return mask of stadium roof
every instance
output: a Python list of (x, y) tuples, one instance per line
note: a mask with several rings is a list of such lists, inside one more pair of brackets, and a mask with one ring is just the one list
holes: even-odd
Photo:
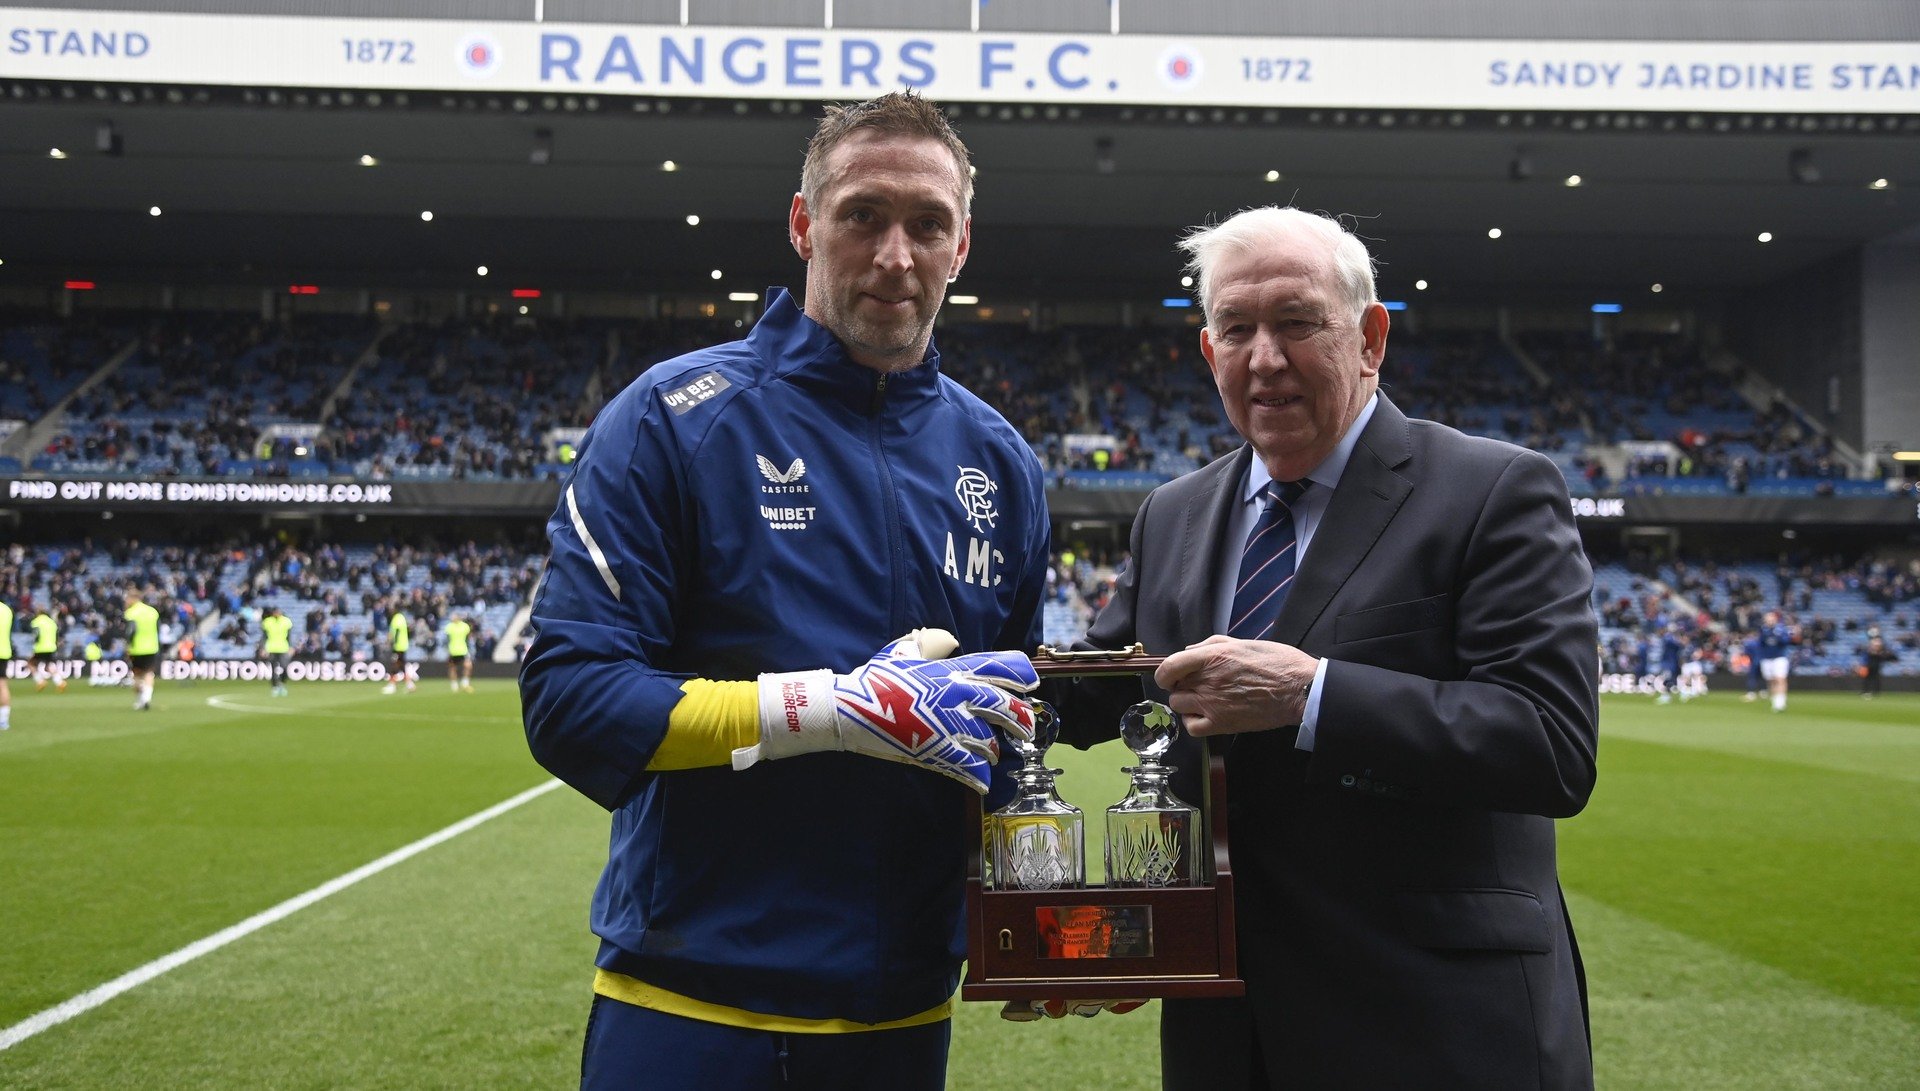
[[(1041, 111), (962, 105), (957, 121), (978, 162), (975, 250), (961, 289), (997, 298), (1125, 297), (1154, 302), (1180, 290), (1172, 242), (1181, 228), (1249, 205), (1275, 202), (1356, 215), (1382, 262), (1382, 295), (1408, 299), (1425, 278), (1432, 298), (1461, 303), (1578, 299), (1642, 300), (1657, 281), (1675, 303), (1756, 286), (1875, 241), (1920, 232), (1920, 135), (1906, 118), (1289, 112), (1272, 122), (1227, 111), (1110, 110), (1049, 122)], [(377, 288), (532, 285), (580, 290), (741, 290), (801, 279), (782, 225), (815, 109), (798, 104), (574, 99), (527, 105), (419, 94), (407, 109), (304, 105), (244, 105), (226, 91), (205, 106), (95, 100), (87, 88), (78, 100), (0, 103), (0, 285), (93, 281), (313, 283)], [(121, 154), (95, 152), (102, 124), (111, 122)], [(550, 133), (551, 163), (532, 165), (541, 129)]]

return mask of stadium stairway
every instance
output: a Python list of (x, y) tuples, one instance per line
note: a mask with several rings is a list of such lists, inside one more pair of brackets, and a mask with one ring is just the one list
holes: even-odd
[(37, 420), (15, 434), (4, 447), (0, 447), (0, 454), (16, 458), (24, 465), (31, 463), (33, 453), (41, 450), (64, 429), (67, 410), (71, 403), (108, 379), (131, 357), (139, 345), (138, 337), (132, 338), (64, 396)]
[[(382, 326), (365, 348), (352, 362), (337, 384), (331, 389), (318, 410), (319, 421), (323, 423), (333, 419), (337, 407), (342, 399), (350, 395), (358, 378), (363, 370), (378, 361), (380, 345), (395, 328), (392, 323)], [(324, 427), (320, 435), (326, 434)]]
[(532, 596), (537, 589), (537, 583), (534, 588), (529, 590), (528, 597), (514, 614), (504, 629), (500, 638), (496, 644), (491, 658), (494, 663), (509, 664), (516, 663), (519, 658), (517, 649), (522, 635), (529, 626), (531, 616)]

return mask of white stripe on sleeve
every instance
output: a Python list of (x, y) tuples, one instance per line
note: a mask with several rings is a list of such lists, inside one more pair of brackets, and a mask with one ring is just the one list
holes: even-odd
[(602, 579), (617, 601), (621, 596), (620, 586), (611, 571), (605, 555), (585, 525), (576, 502), (573, 487), (570, 483), (565, 494), (569, 515), (573, 526), (589, 553)]

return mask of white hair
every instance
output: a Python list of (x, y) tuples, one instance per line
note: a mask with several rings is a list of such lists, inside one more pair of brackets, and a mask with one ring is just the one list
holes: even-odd
[(1199, 302), (1210, 325), (1213, 276), (1222, 260), (1276, 246), (1293, 233), (1304, 231), (1330, 244), (1338, 287), (1356, 320), (1377, 300), (1373, 260), (1364, 243), (1333, 218), (1291, 207), (1265, 206), (1242, 210), (1219, 224), (1193, 228), (1176, 244), (1188, 257), (1187, 271), (1195, 277)]

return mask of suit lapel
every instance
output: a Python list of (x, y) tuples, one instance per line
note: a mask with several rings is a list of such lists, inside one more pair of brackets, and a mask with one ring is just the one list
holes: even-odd
[(1410, 426), (1406, 417), (1382, 393), (1374, 414), (1356, 446), (1311, 541), (1311, 546), (1268, 638), (1297, 646), (1324, 611), (1332, 598), (1352, 575), (1412, 491), (1410, 482), (1394, 470), (1411, 458)]
[(1193, 503), (1187, 505), (1178, 552), (1166, 562), (1181, 566), (1175, 600), (1181, 648), (1199, 642), (1214, 634), (1215, 577), (1219, 570), (1224, 531), (1246, 475), (1252, 448), (1244, 445), (1233, 456), (1219, 460), (1199, 472), (1213, 474)]

